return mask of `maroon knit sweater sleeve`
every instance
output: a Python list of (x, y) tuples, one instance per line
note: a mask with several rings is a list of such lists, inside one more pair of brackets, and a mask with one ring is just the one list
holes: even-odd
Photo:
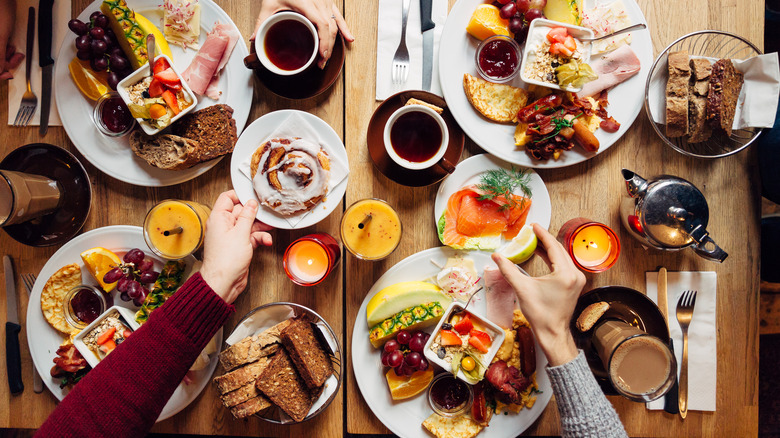
[(162, 306), (151, 314), (149, 320), (81, 380), (57, 407), (38, 431), (38, 437), (142, 437), (148, 433), (168, 400), (206, 344), (235, 309), (217, 296), (200, 275), (196, 273)]

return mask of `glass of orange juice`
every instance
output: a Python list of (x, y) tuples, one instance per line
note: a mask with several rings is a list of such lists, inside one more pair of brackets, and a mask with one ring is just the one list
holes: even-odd
[(347, 250), (360, 259), (369, 260), (380, 260), (390, 255), (396, 248), (401, 241), (402, 229), (400, 218), (396, 211), (385, 201), (374, 198), (368, 198), (353, 203), (345, 212), (342, 218), (340, 230), (342, 242)]
[(295, 283), (302, 286), (312, 286), (321, 283), (337, 265), (341, 257), (339, 244), (333, 237), (326, 233), (316, 233), (299, 238), (287, 247), (283, 257), (283, 265), (286, 275)]
[(144, 221), (144, 237), (147, 244), (154, 253), (163, 258), (174, 260), (189, 256), (200, 248), (204, 239), (206, 222), (211, 212), (210, 208), (198, 202), (168, 199), (161, 202), (150, 209)]
[(580, 217), (567, 221), (559, 231), (558, 237), (564, 246), (577, 267), (584, 271), (592, 273), (602, 272), (612, 267), (618, 259), (620, 251), (620, 242), (615, 232), (604, 224)]

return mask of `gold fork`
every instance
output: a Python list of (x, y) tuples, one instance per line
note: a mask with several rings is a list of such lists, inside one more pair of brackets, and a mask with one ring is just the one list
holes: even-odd
[(683, 347), (682, 360), (679, 383), (679, 413), (684, 420), (687, 416), (688, 390), (688, 330), (693, 314), (696, 299), (697, 291), (687, 290), (681, 295), (678, 301), (676, 312), (676, 316), (683, 335)]
[(34, 7), (30, 7), (28, 13), (26, 52), (26, 68), (25, 72), (27, 89), (23, 95), (21, 103), (14, 122), (14, 126), (19, 127), (28, 125), (37, 108), (37, 96), (32, 92), (30, 80), (31, 70), (31, 65), (33, 50), (33, 44), (35, 32), (35, 11)]

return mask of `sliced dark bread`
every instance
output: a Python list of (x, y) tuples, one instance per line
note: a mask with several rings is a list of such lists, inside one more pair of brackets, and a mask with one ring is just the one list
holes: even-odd
[(280, 341), (279, 336), (281, 331), (290, 324), (290, 320), (285, 320), (256, 335), (245, 338), (226, 349), (219, 354), (220, 363), (227, 372), (239, 366), (256, 361), (260, 358), (275, 353), (279, 348)]
[(235, 390), (247, 384), (256, 380), (265, 370), (271, 361), (268, 357), (263, 357), (257, 361), (241, 368), (236, 369), (221, 376), (214, 378), (214, 382), (221, 395)]
[(135, 130), (129, 137), (131, 148), (136, 155), (143, 159), (152, 166), (168, 170), (181, 170), (189, 168), (201, 161), (198, 152), (200, 146), (197, 141), (175, 135), (166, 134), (162, 134), (154, 136), (148, 136), (139, 130)]
[(729, 137), (732, 132), (732, 127), (738, 98), (744, 81), (743, 74), (737, 70), (729, 59), (721, 59), (713, 64), (709, 85), (709, 92), (707, 96), (706, 117), (707, 122), (714, 131), (723, 133)]
[(705, 123), (707, 97), (709, 90), (709, 83), (712, 67), (709, 60), (702, 58), (690, 59), (691, 75), (688, 97), (689, 99), (688, 131), (689, 136), (688, 143), (696, 143), (705, 141), (710, 138), (712, 131), (709, 124)]
[(668, 59), (668, 79), (666, 89), (666, 135), (669, 137), (680, 137), (686, 135), (688, 131), (688, 85), (690, 74), (688, 51), (669, 52)]
[(333, 371), (331, 361), (315, 335), (314, 330), (309, 320), (304, 317), (297, 317), (281, 333), (281, 340), (302, 378), (310, 390), (322, 386)]
[(230, 408), (231, 412), (235, 418), (239, 419), (248, 417), (265, 409), (273, 405), (262, 395), (257, 395), (259, 396), (250, 399), (244, 402)]
[(237, 140), (237, 130), (236, 123), (232, 116), (234, 111), (230, 106), (223, 104), (217, 104), (188, 114), (171, 127), (174, 134), (196, 141), (200, 144), (199, 157), (200, 161), (206, 161), (232, 152)]
[(311, 395), (295, 368), (287, 353), (283, 349), (274, 355), (269, 365), (263, 372), (256, 383), (258, 389), (276, 405), (297, 422), (303, 421), (312, 405)]

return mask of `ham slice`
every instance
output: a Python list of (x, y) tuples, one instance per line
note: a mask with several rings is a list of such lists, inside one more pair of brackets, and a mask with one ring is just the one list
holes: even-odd
[(225, 66), (240, 35), (233, 27), (227, 24), (217, 23), (207, 37), (190, 65), (181, 75), (194, 92), (199, 95), (207, 95), (216, 100), (222, 95), (218, 88), (219, 73)]
[(593, 96), (626, 80), (638, 73), (641, 67), (640, 61), (633, 50), (628, 45), (623, 45), (614, 51), (606, 54), (590, 64), (594, 71), (599, 76), (596, 80), (586, 83), (580, 92), (576, 93), (578, 98)]
[(497, 268), (486, 267), (483, 274), (486, 290), (487, 318), (504, 329), (512, 329), (513, 315), (515, 309), (519, 308), (516, 294), (513, 287), (509, 284)]

